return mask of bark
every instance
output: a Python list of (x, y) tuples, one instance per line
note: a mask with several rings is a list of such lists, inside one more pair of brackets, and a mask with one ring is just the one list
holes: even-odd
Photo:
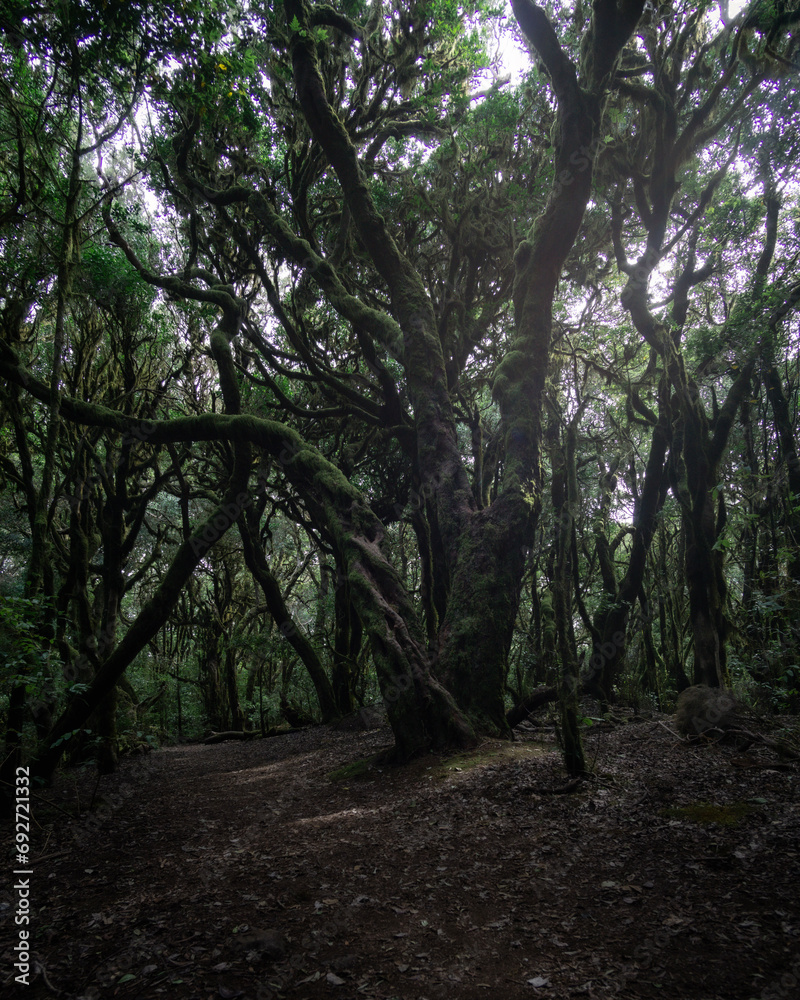
[(507, 713), (507, 724), (512, 729), (528, 718), (530, 714), (542, 706), (558, 699), (560, 689), (556, 686), (544, 686), (537, 689), (524, 698), (522, 702)]
[(233, 649), (227, 647), (224, 651), (224, 663), (225, 681), (231, 728), (236, 729), (243, 729), (245, 722), (245, 717), (241, 707), (238, 692), (238, 679), (236, 667), (236, 657)]
[(741, 407), (741, 421), (745, 445), (745, 453), (744, 458), (748, 469), (747, 506), (745, 513), (745, 524), (742, 532), (741, 545), (743, 552), (743, 577), (741, 601), (748, 614), (757, 618), (758, 612), (753, 600), (756, 587), (756, 573), (759, 529), (756, 499), (760, 474), (754, 444), (750, 405), (746, 400)]
[[(228, 697), (223, 678), (221, 645), (222, 641), (222, 627), (209, 614), (196, 634), (200, 640), (198, 656), (198, 677), (205, 718), (209, 727), (215, 730), (228, 728), (230, 716)], [(195, 612), (195, 624), (199, 625), (199, 614)]]
[(642, 593), (640, 600), (642, 617), (641, 626), (641, 631), (643, 642), (643, 668), (641, 674), (641, 681), (644, 691), (656, 694), (660, 705), (661, 700), (659, 689), (659, 666), (663, 665), (655, 645), (652, 628), (653, 616), (651, 611), (650, 604)]
[[(73, 697), (44, 743), (40, 743), (33, 766), (33, 773), (46, 780), (50, 779), (64, 750), (64, 737), (82, 728), (90, 715), (112, 692), (119, 678), (140, 651), (153, 639), (165, 622), (197, 565), (251, 501), (246, 491), (250, 467), (250, 448), (245, 440), (234, 445), (234, 466), (221, 502), (206, 521), (180, 546), (170, 566), (151, 599), (146, 603), (126, 634), (101, 665), (87, 690)], [(238, 309), (233, 309), (223, 316), (219, 329), (212, 334), (212, 351), (220, 371), (220, 379), (227, 406), (238, 410), (238, 392), (229, 341), (238, 323)], [(148, 435), (141, 430), (142, 422), (125, 418), (122, 414), (114, 413), (115, 426), (124, 432), (137, 428), (140, 439), (147, 440)], [(109, 411), (90, 406), (96, 419)]]
[[(103, 610), (100, 633), (108, 647), (113, 648), (116, 641), (118, 621), (125, 589), (124, 566), (139, 529), (132, 530), (131, 537), (126, 539), (125, 518), (129, 500), (128, 489), (129, 462), (132, 442), (125, 442), (121, 448), (121, 453), (112, 478), (105, 477), (106, 496), (102, 505), (101, 534), (103, 549), (102, 593), (101, 598)], [(95, 714), (100, 741), (97, 758), (99, 772), (108, 774), (116, 770), (118, 761), (116, 720), (117, 692), (113, 689), (101, 701)]]
[(725, 610), (727, 587), (724, 571), (724, 547), (720, 544), (725, 521), (725, 507), (721, 492), (715, 497), (719, 476), (719, 466), (735, 416), (745, 396), (749, 391), (754, 362), (748, 363), (732, 386), (717, 418), (712, 433), (696, 388), (686, 377), (682, 361), (675, 351), (669, 351), (667, 362), (670, 378), (676, 388), (680, 418), (676, 435), (676, 450), (684, 459), (673, 482), (673, 490), (681, 505), (686, 541), (685, 565), (693, 639), (695, 683), (717, 686), (728, 686), (726, 638), (728, 626)]
[[(307, 2), (286, 0), (287, 21), (298, 26), (290, 41), (296, 91), (303, 115), (340, 183), (356, 232), (390, 291), (392, 320), (402, 333), (400, 357), (405, 369), (416, 431), (415, 458), (428, 517), (431, 563), (438, 575), (431, 588), (433, 606), (442, 611), (441, 586), (451, 586), (434, 656), (429, 652), (412, 603), (381, 549), (382, 526), (339, 471), (282, 425), (252, 417), (208, 415), (149, 426), (150, 440), (250, 439), (280, 457), (284, 477), (296, 488), (341, 560), (359, 618), (370, 642), (400, 757), (438, 743), (473, 741), (474, 728), (431, 670), (435, 666), (464, 700), (466, 712), (494, 731), (507, 733), (503, 701), (507, 653), (517, 611), (519, 589), (540, 503), (541, 404), (549, 359), (552, 305), (561, 268), (577, 236), (591, 190), (592, 148), (608, 77), (641, 12), (642, 4), (603, 4), (596, 7), (579, 84), (577, 71), (562, 51), (549, 21), (540, 9), (528, 4), (519, 18), (548, 67), (558, 102), (557, 180), (545, 212), (517, 253), (515, 291), (516, 332), (510, 353), (498, 370), (495, 391), (501, 409), (505, 450), (503, 484), (491, 508), (479, 511), (460, 454), (441, 346), (432, 305), (420, 277), (398, 249), (376, 207), (346, 128), (327, 103)], [(343, 316), (351, 317), (386, 349), (392, 347), (392, 323), (346, 295), (332, 267), (282, 225), (265, 198), (236, 189), (217, 196), (195, 182), (195, 189), (220, 204), (246, 198), (254, 214), (290, 254), (306, 253), (307, 265)], [(139, 263), (106, 214), (109, 233), (145, 279), (171, 293), (226, 307), (230, 298), (219, 286), (201, 290), (178, 278), (158, 278)], [(70, 412), (79, 418), (119, 426), (119, 415), (70, 400)]]
[(595, 696), (606, 702), (613, 700), (613, 692), (626, 647), (626, 630), (631, 610), (640, 593), (643, 584), (648, 556), (658, 521), (658, 517), (667, 495), (668, 483), (665, 472), (666, 457), (671, 436), (668, 386), (663, 380), (659, 390), (659, 410), (657, 422), (653, 429), (644, 476), (634, 507), (634, 529), (628, 563), (623, 580), (616, 586), (613, 566), (608, 559), (604, 576), (606, 596), (594, 622), (595, 642), (586, 679), (587, 689)]
[(577, 427), (584, 409), (584, 403), (579, 408), (567, 427), (563, 461), (554, 464), (552, 476), (552, 491), (556, 516), (555, 559), (552, 587), (560, 665), (559, 694), (562, 738), (566, 768), (571, 777), (587, 771), (581, 741), (578, 720), (578, 666), (572, 614), (574, 573), (571, 562), (573, 553), (574, 513), (578, 504), (576, 459)]
[(527, 552), (514, 530), (517, 503), (499, 498), (490, 507), (478, 512), (464, 530), (458, 562), (453, 579), (447, 614), (439, 632), (439, 652), (438, 675), (460, 705), (480, 729), (500, 735), (508, 735), (504, 704), (506, 665), (518, 606), (521, 583)]
[(203, 743), (207, 745), (211, 744), (215, 744), (227, 741), (237, 740), (239, 741), (255, 739), (259, 734), (253, 731), (235, 730), (230, 731), (216, 732), (203, 740)]
[(416, 456), (421, 479), (421, 494), (435, 506), (436, 513), (432, 551), (440, 546), (448, 565), (455, 565), (463, 523), (476, 506), (458, 447), (455, 421), (449, 395), (444, 359), (433, 307), (419, 274), (399, 249), (375, 205), (356, 150), (343, 124), (328, 103), (318, 60), (309, 7), (305, 0), (285, 0), (287, 22), (299, 25), (289, 39), (295, 86), (306, 123), (325, 153), (339, 181), (355, 227), (376, 268), (388, 287), (393, 315), (402, 332), (402, 359), (414, 415), (416, 435)]
[[(285, 477), (303, 497), (317, 524), (321, 525), (343, 566), (357, 612), (372, 647), (380, 685), (396, 740), (398, 758), (405, 758), (432, 746), (473, 744), (476, 738), (472, 725), (432, 672), (432, 661), (412, 601), (382, 550), (383, 526), (339, 469), (286, 425), (248, 415), (211, 414), (160, 421), (139, 421), (102, 406), (64, 397), (61, 410), (77, 421), (130, 433), (153, 444), (171, 441), (226, 440), (255, 443), (279, 459)], [(76, 701), (82, 703), (109, 688), (141, 648), (156, 634), (200, 559), (250, 502), (234, 473), (235, 489), (229, 488), (214, 513), (180, 548), (164, 581), (93, 682), (89, 692)], [(33, 396), (47, 398), (48, 389), (22, 368), (7, 345), (0, 345), (0, 369), (9, 377), (23, 384)], [(77, 702), (67, 712), (59, 729), (85, 717)], [(46, 754), (46, 766), (54, 767), (61, 751)]]
[(199, 563), (231, 523), (230, 512), (249, 500), (246, 490), (249, 467), (235, 469), (219, 504), (212, 513), (179, 548), (166, 574), (131, 626), (112, 652), (103, 662), (87, 690), (73, 698), (56, 723), (46, 742), (40, 746), (32, 768), (34, 774), (47, 780), (51, 777), (64, 749), (63, 744), (56, 745), (66, 734), (81, 729), (92, 711), (113, 689), (119, 678), (138, 654), (155, 636), (166, 621), (180, 594)]

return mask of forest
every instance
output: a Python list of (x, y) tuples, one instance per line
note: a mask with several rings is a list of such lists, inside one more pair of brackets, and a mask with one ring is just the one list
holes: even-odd
[(407, 4), (130, 3), (105, 5), (4, 3), (0, 197), (2, 296), (0, 435), (4, 782), (24, 758), (47, 780), (63, 755), (91, 757), (108, 773), (126, 748), (223, 730), (269, 730), (291, 718), (328, 722), (380, 701), (386, 706), (399, 762), (431, 748), (467, 747), (486, 734), (505, 738), (535, 704), (558, 701), (568, 769), (581, 771), (579, 695), (669, 710), (690, 683), (729, 689), (768, 712), (800, 707), (800, 467), (797, 450), (800, 213), (798, 190), (798, 5), (758, 3), (734, 16), (725, 5), (615, 3), (495, 6), (436, 0)]
[[(92, 804), (103, 780), (132, 790), (127, 764), (146, 758), (168, 784), (170, 753), (202, 751), (229, 765), (289, 746), (315, 748), (294, 764), (334, 773), (341, 740), (394, 793), (442, 761), (485, 803), (484, 766), (518, 769), (532, 733), (548, 738), (554, 831), (597, 776), (597, 740), (609, 739), (625, 758), (622, 719), (649, 726), (643, 769), (677, 747), (743, 758), (752, 746), (774, 782), (791, 780), (800, 747), (793, 720), (800, 709), (800, 187), (800, 4), (794, 0), (686, 4), (659, 0), (510, 0), (283, 0), (2, 0), (0, 4), (0, 528), (0, 801), (10, 814), (21, 772), (57, 811), (52, 782), (71, 781)], [(666, 996), (788, 996), (767, 982)], [(747, 808), (764, 808), (759, 773), (748, 771)], [(547, 975), (521, 976), (519, 996), (547, 990)], [(318, 989), (345, 984), (348, 964), (330, 966)], [(261, 937), (255, 950), (282, 961), (288, 946)], [(712, 787), (710, 757), (697, 757), (707, 799)], [(667, 721), (682, 697), (684, 725), (669, 731)], [(122, 832), (116, 805), (102, 827)], [(218, 987), (220, 996), (245, 996), (239, 984)]]

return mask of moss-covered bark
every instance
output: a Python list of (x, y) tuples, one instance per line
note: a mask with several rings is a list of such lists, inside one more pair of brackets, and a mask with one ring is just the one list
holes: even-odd
[(325, 153), (337, 177), (358, 234), (389, 291), (392, 316), (402, 331), (402, 361), (415, 420), (416, 452), (422, 496), (436, 508), (431, 523), (433, 556), (440, 546), (448, 566), (455, 565), (463, 524), (476, 505), (458, 446), (455, 422), (449, 392), (443, 354), (432, 303), (419, 274), (401, 251), (376, 206), (356, 150), (345, 127), (328, 102), (320, 69), (309, 4), (304, 0), (285, 0), (287, 22), (293, 26), (290, 43), (296, 91), (306, 122)]
[(357, 672), (357, 659), (361, 649), (363, 632), (361, 622), (355, 610), (346, 582), (342, 582), (336, 588), (334, 596), (334, 615), (335, 619), (331, 684), (336, 705), (340, 714), (346, 715), (355, 709), (354, 684)]
[[(441, 343), (432, 304), (423, 281), (399, 249), (375, 205), (368, 180), (345, 125), (330, 106), (320, 70), (311, 6), (304, 0), (285, 0), (295, 89), (302, 115), (340, 184), (355, 233), (386, 286), (391, 306), (385, 316), (349, 295), (330, 264), (281, 224), (267, 198), (236, 187), (216, 192), (187, 176), (185, 148), (177, 149), (180, 180), (221, 209), (243, 200), (290, 260), (303, 253), (303, 265), (343, 317), (401, 360), (414, 419), (414, 441), (406, 444), (418, 471), (430, 552), (429, 620), (426, 634), (410, 598), (382, 549), (382, 526), (364, 500), (339, 471), (285, 425), (239, 413), (235, 371), (219, 366), (227, 413), (133, 425), (108, 409), (64, 399), (61, 411), (71, 419), (143, 434), (152, 442), (226, 439), (233, 442), (238, 466), (247, 441), (272, 454), (340, 560), (356, 612), (371, 646), (400, 757), (443, 742), (470, 742), (475, 736), (469, 717), (498, 732), (507, 732), (502, 704), (508, 647), (514, 624), (526, 552), (532, 543), (541, 486), (541, 408), (549, 357), (553, 299), (563, 263), (576, 238), (591, 189), (593, 146), (609, 76), (641, 10), (642, 4), (596, 5), (580, 69), (570, 64), (542, 10), (521, 0), (516, 9), (520, 22), (548, 68), (558, 103), (557, 177), (547, 208), (517, 253), (514, 297), (516, 325), (511, 352), (498, 369), (495, 392), (501, 408), (504, 476), (499, 496), (485, 510), (472, 490), (459, 447)], [(106, 212), (104, 216), (110, 236), (145, 280), (174, 295), (216, 306), (226, 317), (211, 343), (213, 357), (220, 357), (240, 308), (225, 285), (197, 286), (190, 269), (184, 278), (156, 276), (138, 261)], [(13, 377), (27, 379), (27, 390), (46, 400), (51, 397), (5, 352), (0, 366)], [(145, 632), (156, 620), (148, 613), (141, 624)], [(433, 673), (453, 685), (454, 698)], [(181, 555), (181, 572), (192, 570)]]
[(479, 728), (500, 735), (509, 735), (503, 699), (508, 655), (517, 609), (526, 553), (514, 528), (514, 512), (507, 500), (498, 499), (492, 506), (477, 513), (464, 531), (446, 616), (439, 633), (438, 675)]
[[(372, 647), (381, 688), (395, 736), (398, 756), (403, 759), (425, 748), (442, 744), (465, 745), (475, 741), (474, 729), (453, 698), (432, 674), (430, 654), (414, 606), (398, 575), (381, 548), (383, 526), (342, 472), (289, 426), (247, 415), (212, 414), (161, 421), (138, 421), (104, 407), (64, 397), (62, 411), (82, 423), (111, 427), (157, 444), (170, 441), (225, 440), (253, 443), (272, 453), (336, 549), (345, 571), (355, 607)], [(239, 486), (239, 472), (233, 471), (229, 487), (213, 515), (181, 546), (164, 580), (85, 694), (74, 702), (57, 726), (59, 734), (83, 723), (87, 699), (95, 705), (139, 650), (161, 627), (186, 581), (206, 551), (237, 518), (251, 499)], [(5, 351), (0, 366), (11, 377), (22, 382), (33, 395), (47, 396), (48, 389), (21, 368)], [(40, 773), (53, 769), (61, 750), (41, 753)]]
[(726, 612), (727, 587), (724, 570), (724, 546), (720, 544), (726, 516), (723, 495), (718, 491), (719, 467), (736, 414), (749, 389), (754, 363), (747, 363), (733, 384), (711, 428), (697, 388), (686, 375), (682, 359), (673, 345), (669, 342), (666, 357), (668, 376), (675, 387), (678, 406), (674, 450), (681, 460), (674, 462), (672, 488), (681, 505), (686, 542), (685, 567), (693, 639), (695, 683), (717, 686), (728, 686), (726, 638), (728, 631)]
[(786, 537), (791, 547), (788, 566), (789, 576), (795, 580), (800, 579), (800, 462), (796, 437), (796, 430), (792, 424), (789, 406), (778, 371), (774, 366), (770, 366), (765, 375), (765, 382), (773, 415), (776, 435), (779, 441), (781, 461), (785, 464), (788, 490), (786, 524)]

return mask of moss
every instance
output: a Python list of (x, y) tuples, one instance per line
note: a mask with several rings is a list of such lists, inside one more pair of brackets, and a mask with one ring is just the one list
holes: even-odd
[(518, 271), (523, 271), (529, 263), (533, 248), (532, 244), (527, 240), (522, 240), (515, 253), (514, 258), (515, 265)]
[(433, 772), (435, 776), (441, 778), (449, 777), (455, 772), (468, 771), (479, 767), (553, 752), (552, 746), (546, 745), (533, 745), (526, 743), (517, 743), (510, 745), (506, 744), (498, 746), (485, 745), (472, 751), (461, 753), (443, 758)]
[(737, 826), (754, 808), (746, 802), (737, 802), (726, 805), (719, 805), (711, 803), (700, 802), (682, 806), (671, 807), (660, 811), (660, 815), (669, 818), (682, 819), (705, 825), (714, 823), (725, 826)]

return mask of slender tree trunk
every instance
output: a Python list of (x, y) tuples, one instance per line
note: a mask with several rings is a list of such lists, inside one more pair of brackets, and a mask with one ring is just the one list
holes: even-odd
[(773, 415), (776, 434), (779, 441), (781, 458), (785, 466), (788, 489), (786, 524), (786, 541), (789, 549), (788, 574), (794, 580), (800, 580), (800, 461), (794, 427), (789, 414), (789, 407), (777, 369), (773, 366), (768, 369), (765, 380)]
[(254, 509), (239, 520), (238, 525), (246, 564), (262, 591), (269, 611), (281, 635), (292, 647), (301, 659), (315, 688), (323, 722), (329, 722), (339, 714), (333, 689), (317, 652), (287, 608), (278, 582), (271, 571), (265, 554), (258, 540), (257, 513)]
[(577, 654), (572, 620), (574, 575), (572, 566), (574, 515), (578, 503), (577, 480), (575, 457), (577, 442), (577, 425), (584, 408), (580, 407), (566, 430), (566, 443), (562, 456), (557, 427), (555, 429), (555, 448), (551, 449), (552, 478), (551, 491), (556, 519), (554, 543), (555, 554), (552, 587), (560, 668), (559, 689), (561, 728), (566, 769), (572, 777), (587, 771), (582, 747), (577, 713), (579, 684)]
[(361, 622), (355, 612), (347, 585), (343, 583), (336, 588), (334, 600), (335, 610), (335, 623), (332, 670), (332, 686), (337, 707), (340, 714), (345, 715), (353, 711), (355, 704), (353, 682), (357, 668), (356, 662), (361, 648), (362, 638)]
[(663, 381), (659, 389), (659, 414), (653, 429), (643, 482), (634, 506), (634, 530), (628, 563), (624, 577), (618, 587), (614, 587), (614, 569), (609, 555), (604, 555), (601, 547), (601, 564), (606, 564), (603, 576), (606, 596), (594, 622), (595, 644), (590, 660), (587, 680), (588, 690), (603, 701), (611, 700), (625, 651), (625, 638), (629, 615), (641, 591), (647, 564), (647, 558), (658, 522), (658, 517), (666, 498), (668, 486), (665, 470), (666, 457), (671, 435), (668, 385)]

